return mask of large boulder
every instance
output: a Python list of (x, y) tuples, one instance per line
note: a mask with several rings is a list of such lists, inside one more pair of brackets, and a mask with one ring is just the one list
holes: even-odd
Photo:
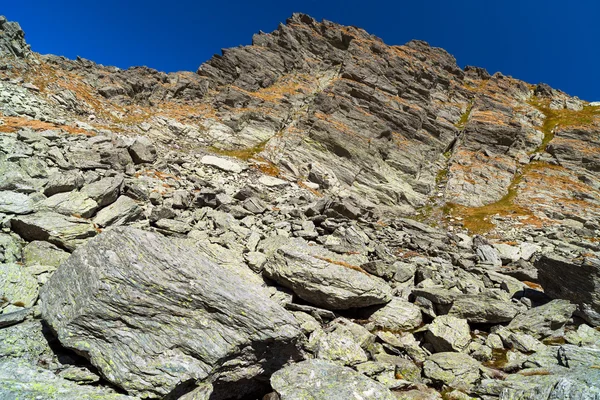
[(118, 227), (104, 233), (77, 250), (56, 272), (44, 287), (41, 296), (43, 316), (64, 346), (86, 356), (104, 377), (130, 394), (151, 398), (162, 397), (186, 383), (228, 381), (225, 389), (232, 393), (243, 393), (251, 388), (257, 377), (267, 376), (289, 360), (299, 356), (296, 344), (302, 335), (293, 316), (269, 298), (268, 290), (246, 277), (251, 272), (243, 265), (217, 265), (189, 241), (168, 239), (160, 235), (127, 227)]
[(570, 260), (554, 254), (542, 256), (535, 265), (538, 270), (538, 276), (546, 294), (552, 297), (570, 300), (579, 305), (579, 312), (584, 319), (593, 326), (600, 326), (600, 259), (587, 257), (582, 260)]
[(355, 308), (387, 303), (392, 299), (392, 289), (380, 278), (370, 275), (358, 267), (340, 259), (335, 259), (333, 254), (323, 252), (316, 246), (309, 246), (306, 242), (298, 241), (291, 241), (273, 253), (264, 266), (264, 270), (267, 277), (292, 290), (301, 298), (315, 305), (334, 310)]
[(281, 400), (292, 400), (325, 399), (332, 400), (365, 399), (390, 400), (395, 399), (391, 392), (382, 384), (367, 377), (347, 367), (340, 366), (329, 362), (318, 360), (307, 360), (287, 367), (275, 373), (271, 378), (271, 384)]

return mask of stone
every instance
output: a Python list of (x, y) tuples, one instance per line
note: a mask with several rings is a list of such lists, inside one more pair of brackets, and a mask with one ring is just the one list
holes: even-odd
[(13, 235), (0, 233), (0, 262), (8, 263), (12, 263), (21, 261), (22, 255), (22, 250), (20, 241), (17, 235)]
[[(26, 320), (26, 321), (0, 329), (0, 364), (9, 359), (16, 359), (30, 363), (35, 364), (42, 360), (50, 362), (54, 365), (57, 360), (45, 336), (49, 334), (48, 329), (38, 320)], [(32, 310), (20, 310), (29, 312)]]
[(68, 258), (70, 254), (50, 243), (43, 241), (32, 241), (23, 248), (23, 262), (26, 267), (31, 267), (39, 265), (43, 265), (57, 267)]
[(346, 261), (338, 260), (334, 254), (320, 251), (317, 246), (309, 246), (303, 241), (291, 241), (274, 252), (268, 259), (264, 266), (264, 272), (267, 277), (292, 290), (301, 298), (308, 302), (323, 308), (335, 310), (369, 306), (377, 304), (384, 304), (391, 300), (391, 289), (382, 279), (369, 275)]
[(36, 241), (34, 240), (46, 241), (64, 249), (71, 251), (98, 233), (92, 224), (85, 220), (77, 218), (71, 218), (52, 212), (37, 212), (39, 213), (16, 217), (11, 220), (11, 226), (12, 230), (24, 239), (28, 241)]
[(122, 176), (116, 176), (101, 179), (97, 181), (84, 186), (81, 188), (80, 192), (93, 200), (97, 203), (99, 208), (105, 207), (115, 202), (119, 196), (121, 189), (123, 186), (124, 180)]
[[(257, 389), (251, 384), (259, 375), (272, 373), (289, 360), (299, 356), (296, 344), (302, 334), (293, 316), (271, 300), (265, 289), (247, 278), (252, 272), (242, 265), (217, 265), (190, 243), (127, 227), (117, 227), (103, 233), (74, 252), (67, 262), (63, 263), (41, 291), (42, 314), (64, 346), (74, 349), (89, 358), (107, 380), (126, 390), (129, 394), (152, 398), (165, 396), (179, 384), (188, 380), (218, 382), (222, 379), (228, 382), (226, 390), (242, 393)], [(231, 382), (232, 375), (239, 377)]]
[(0, 191), (12, 191), (22, 193), (31, 193), (37, 191), (37, 184), (25, 171), (25, 170), (15, 163), (6, 161), (0, 156)]
[(589, 326), (585, 324), (583, 324), (578, 327), (577, 331), (570, 331), (566, 333), (565, 338), (568, 343), (581, 346), (593, 346), (600, 347), (600, 331)]
[(120, 196), (114, 203), (99, 211), (94, 219), (94, 223), (100, 227), (115, 226), (119, 226), (140, 219), (143, 211), (136, 201), (126, 196)]
[(33, 212), (33, 203), (30, 197), (24, 194), (15, 192), (7, 191), (0, 191), (0, 213), (15, 214), (28, 214)]
[(426, 339), (434, 348), (436, 352), (443, 352), (454, 351), (459, 352), (465, 350), (471, 340), (470, 328), (466, 320), (447, 315), (437, 317), (429, 325), (427, 329)]
[(156, 148), (148, 138), (144, 137), (137, 137), (128, 149), (131, 158), (135, 164), (139, 164), (152, 163), (157, 160), (157, 153)]
[(258, 182), (265, 186), (270, 187), (283, 187), (289, 185), (287, 181), (274, 177), (266, 175), (259, 177)]
[(368, 356), (357, 341), (351, 336), (337, 330), (330, 333), (326, 333), (322, 331), (317, 331), (311, 335), (310, 341), (314, 343), (314, 351), (316, 358), (330, 361), (349, 366), (368, 361)]
[(463, 318), (472, 323), (488, 323), (493, 324), (509, 322), (515, 317), (520, 310), (514, 303), (487, 295), (481, 295), (468, 295), (460, 296), (453, 302), (448, 314), (459, 318)]
[(82, 385), (63, 378), (57, 375), (53, 372), (18, 360), (9, 360), (0, 362), (0, 392), (3, 398), (10, 399), (33, 399), (56, 400), (68, 399), (121, 400), (134, 399), (136, 398), (116, 393), (115, 391), (105, 387)]
[(425, 376), (435, 381), (440, 382), (453, 388), (469, 391), (480, 378), (480, 364), (473, 358), (463, 353), (441, 352), (432, 355), (428, 357), (423, 366), (423, 372)]
[(544, 254), (535, 264), (540, 282), (544, 289), (545, 293), (552, 297), (569, 300), (578, 305), (578, 312), (592, 327), (600, 326), (600, 259), (596, 257), (582, 260), (570, 260), (555, 254)]
[(244, 200), (243, 205), (244, 208), (253, 214), (261, 214), (265, 212), (267, 208), (267, 204), (258, 198), (256, 197), (251, 197)]
[(395, 399), (391, 392), (383, 385), (347, 367), (340, 366), (327, 361), (317, 360), (307, 360), (299, 363), (289, 365), (285, 368), (274, 373), (270, 380), (272, 388), (276, 391), (281, 400), (328, 399), (332, 400), (365, 399), (391, 400)]
[(182, 221), (171, 219), (161, 219), (155, 222), (155, 226), (162, 230), (179, 234), (185, 234), (191, 231), (192, 227), (188, 224)]
[(74, 216), (84, 218), (88, 218), (92, 217), (98, 208), (98, 204), (92, 199), (85, 194), (77, 191), (59, 193), (47, 198), (36, 205), (37, 210), (49, 211), (54, 212), (68, 216)]
[(368, 325), (376, 329), (381, 329), (393, 331), (406, 331), (418, 328), (422, 325), (423, 321), (421, 311), (419, 307), (405, 300), (398, 298), (393, 298), (389, 303), (373, 312), (368, 317)]
[(31, 313), (31, 308), (23, 308), (23, 309), (16, 311), (5, 313), (0, 314), (0, 328), (3, 328), (17, 324), (24, 321)]
[(486, 245), (481, 245), (476, 248), (476, 253), (481, 263), (490, 265), (496, 267), (502, 266), (502, 261), (498, 252), (495, 248), (489, 245), (485, 244)]
[(501, 243), (498, 244), (494, 244), (493, 246), (498, 252), (498, 254), (503, 263), (506, 264), (518, 261), (521, 257), (521, 251), (520, 247)]
[(201, 158), (201, 163), (205, 165), (211, 166), (226, 172), (238, 173), (242, 172), (245, 168), (240, 164), (236, 162), (226, 159), (214, 156), (207, 155)]
[(44, 194), (47, 196), (52, 196), (59, 193), (69, 192), (81, 188), (85, 182), (83, 175), (80, 171), (74, 170), (61, 172), (50, 175), (48, 182), (44, 189)]
[(0, 264), (0, 308), (3, 308), (11, 304), (20, 307), (28, 308), (34, 305), (38, 297), (38, 285), (37, 280), (21, 265), (13, 263), (9, 264)]
[(537, 339), (542, 339), (551, 335), (558, 330), (560, 330), (571, 317), (577, 306), (566, 300), (554, 300), (542, 306), (532, 308), (519, 314), (508, 324), (507, 328), (512, 331), (520, 332), (529, 334)]

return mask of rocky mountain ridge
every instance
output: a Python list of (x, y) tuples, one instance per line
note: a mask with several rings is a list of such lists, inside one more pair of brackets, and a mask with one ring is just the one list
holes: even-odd
[(543, 85), (533, 85), (476, 67), (459, 68), (451, 54), (418, 41), (392, 47), (362, 30), (295, 14), (274, 32), (255, 34), (252, 45), (225, 50), (201, 66), (197, 72), (162, 73), (142, 66), (126, 70), (31, 52), (18, 25), (0, 18), (0, 140), (0, 306), (0, 398), (150, 398), (181, 399), (420, 398), (599, 398), (600, 326), (600, 180), (600, 108)]

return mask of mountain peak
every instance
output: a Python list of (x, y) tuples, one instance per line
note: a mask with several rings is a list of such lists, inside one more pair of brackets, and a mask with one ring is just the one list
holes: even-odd
[(8, 22), (5, 16), (0, 16), (0, 55), (6, 54), (21, 58), (27, 57), (31, 52), (30, 47), (25, 40), (25, 34), (18, 22)]

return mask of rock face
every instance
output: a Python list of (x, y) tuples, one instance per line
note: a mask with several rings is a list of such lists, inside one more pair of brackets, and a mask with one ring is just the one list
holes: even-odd
[(579, 306), (579, 313), (591, 324), (595, 326), (600, 326), (600, 260), (592, 258), (585, 258), (581, 261), (572, 261), (558, 255), (542, 256), (536, 264), (539, 273), (539, 279), (548, 294), (556, 298), (568, 299)]
[[(226, 370), (248, 379), (273, 371), (287, 361), (299, 356), (296, 344), (301, 335), (293, 316), (269, 299), (264, 289), (245, 280), (232, 268), (219, 267), (187, 243), (179, 243), (154, 234), (129, 228), (116, 228), (99, 236), (77, 251), (58, 269), (42, 292), (42, 313), (63, 344), (83, 354), (112, 382), (132, 394), (153, 397), (164, 396), (188, 380), (218, 382), (220, 373)], [(244, 392), (233, 385), (229, 390)]]

